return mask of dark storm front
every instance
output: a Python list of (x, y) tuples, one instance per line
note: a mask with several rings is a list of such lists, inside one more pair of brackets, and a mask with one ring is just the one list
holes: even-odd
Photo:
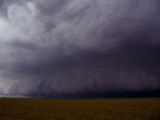
[(38, 96), (67, 97), (74, 95), (80, 97), (95, 97), (127, 95), (129, 91), (135, 94), (132, 96), (147, 96), (152, 96), (151, 93), (155, 96), (159, 96), (160, 84), (160, 28), (160, 17), (159, 12), (160, 8), (160, 4), (159, 0), (83, 0), (14, 0), (1, 0), (0, 3), (0, 92), (1, 96)]

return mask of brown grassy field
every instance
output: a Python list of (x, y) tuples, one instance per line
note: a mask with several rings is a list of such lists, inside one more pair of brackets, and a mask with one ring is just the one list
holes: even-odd
[(0, 99), (0, 120), (160, 120), (160, 100), (159, 98), (149, 99), (109, 99), (79, 100), (68, 100), (36, 99), (15, 99), (4, 98)]

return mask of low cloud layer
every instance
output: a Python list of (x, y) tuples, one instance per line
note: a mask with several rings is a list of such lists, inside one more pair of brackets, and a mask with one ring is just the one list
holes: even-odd
[(159, 55), (160, 51), (160, 17), (159, 12), (160, 8), (160, 4), (159, 0), (85, 0), (18, 0), (1, 0), (0, 3), (0, 95), (31, 95), (35, 94), (48, 95), (60, 94), (94, 92), (123, 91), (133, 91), (156, 90), (160, 90), (160, 59)]

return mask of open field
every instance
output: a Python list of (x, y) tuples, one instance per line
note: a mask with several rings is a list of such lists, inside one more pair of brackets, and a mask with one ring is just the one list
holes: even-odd
[(159, 98), (149, 99), (105, 99), (83, 100), (60, 100), (38, 99), (15, 99), (4, 98), (0, 99), (0, 120), (160, 120), (160, 100)]

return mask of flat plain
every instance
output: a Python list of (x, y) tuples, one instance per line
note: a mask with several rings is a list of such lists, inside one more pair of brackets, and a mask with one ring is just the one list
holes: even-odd
[(0, 101), (0, 120), (160, 120), (160, 98), (142, 98), (114, 99), (44, 99), (16, 98), (1, 98)]

